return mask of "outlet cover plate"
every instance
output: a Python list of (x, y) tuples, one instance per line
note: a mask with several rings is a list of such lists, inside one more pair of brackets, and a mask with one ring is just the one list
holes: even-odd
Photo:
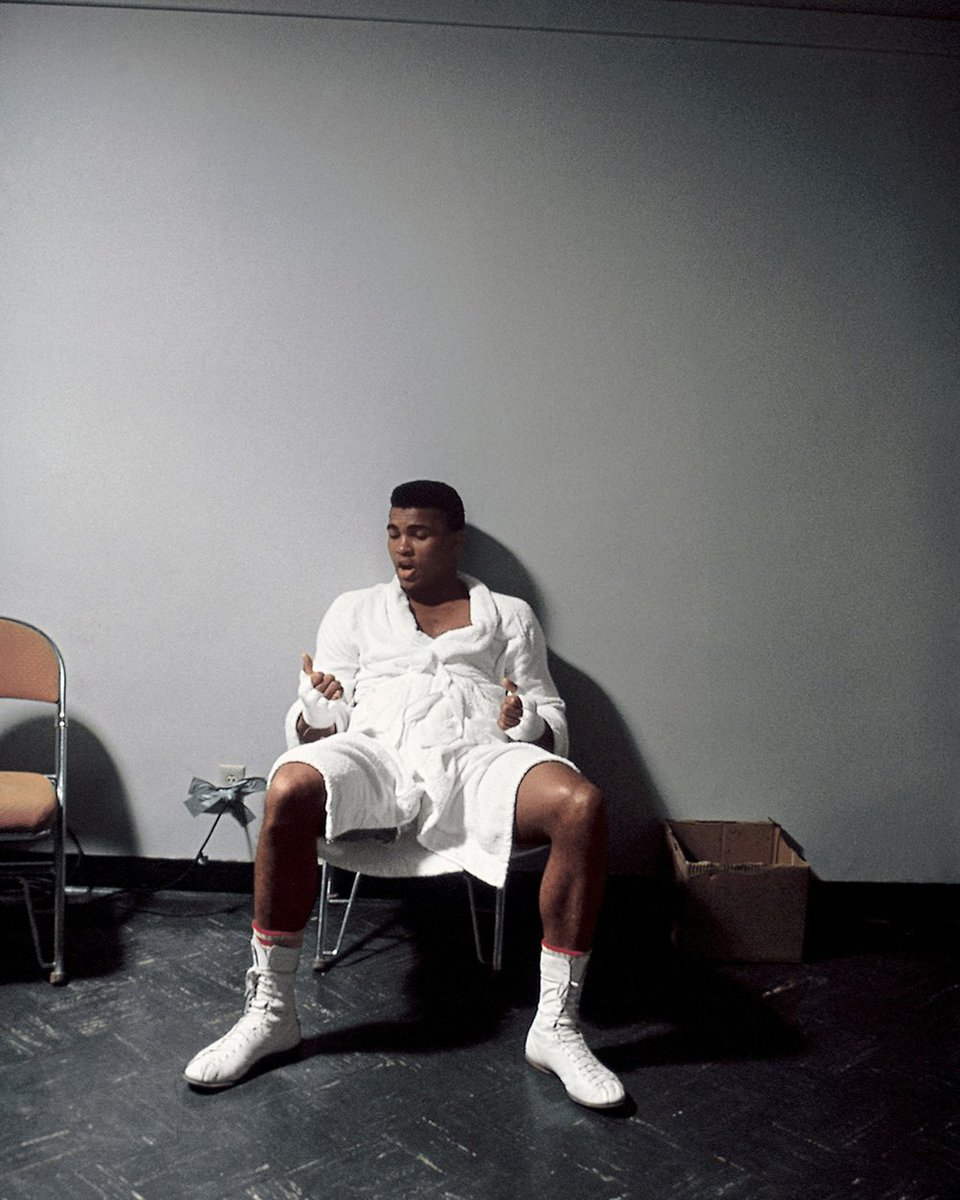
[(237, 783), (246, 776), (246, 770), (245, 766), (237, 764), (227, 764), (219, 763), (220, 779), (220, 786), (226, 787), (231, 786)]

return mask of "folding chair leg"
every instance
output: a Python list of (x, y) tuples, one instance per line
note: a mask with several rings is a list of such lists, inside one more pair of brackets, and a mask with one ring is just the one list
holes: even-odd
[[(325, 860), (321, 867), (318, 925), (316, 950), (313, 966), (314, 970), (321, 972), (328, 970), (339, 955), (360, 879), (360, 872), (354, 875), (349, 895), (346, 900), (330, 896), (333, 870)], [(328, 946), (328, 929), (330, 918), (330, 910), (336, 904), (344, 908), (335, 942), (332, 946)]]
[(39, 931), (33, 904), (33, 899), (27, 879), (20, 876), (19, 880), (21, 887), (28, 918), (35, 955), (41, 971), (51, 965), (44, 960)]
[(23, 896), (36, 961), (40, 969), (49, 971), (49, 983), (57, 985), (65, 983), (67, 978), (63, 963), (63, 894), (59, 887), (55, 896), (54, 919), (54, 957), (52, 961), (44, 957), (43, 946), (29, 880), (22, 876), (17, 876)]
[(484, 955), (479, 925), (479, 921), (475, 890), (475, 882), (472, 876), (464, 871), (464, 878), (467, 887), (476, 955), (481, 965), (490, 966), (493, 972), (499, 972), (502, 967), (503, 945), (505, 915), (506, 885), (495, 889), (494, 929), (492, 954), (489, 960)]
[(62, 822), (62, 810), (60, 816), (61, 827), (58, 833), (55, 849), (54, 932), (53, 960), (49, 977), (50, 983), (57, 986), (64, 984), (67, 980), (64, 959), (65, 921), (65, 893), (66, 889), (65, 866), (65, 855)]
[(495, 916), (493, 950), (491, 967), (493, 972), (498, 973), (502, 967), (505, 921), (506, 883), (496, 890), (495, 903)]

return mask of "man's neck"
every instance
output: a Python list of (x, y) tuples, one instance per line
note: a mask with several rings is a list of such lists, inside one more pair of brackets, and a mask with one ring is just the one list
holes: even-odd
[(429, 607), (438, 607), (467, 599), (469, 595), (469, 589), (457, 575), (453, 578), (435, 586), (428, 591), (413, 589), (405, 592), (408, 600), (412, 606)]
[(464, 628), (471, 624), (469, 590), (461, 581), (457, 580), (457, 586), (453, 588), (434, 589), (428, 597), (407, 593), (407, 601), (418, 628), (429, 637), (435, 637), (455, 629)]

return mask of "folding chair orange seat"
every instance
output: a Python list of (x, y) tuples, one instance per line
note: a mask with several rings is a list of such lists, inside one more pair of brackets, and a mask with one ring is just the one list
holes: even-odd
[[(66, 788), (65, 784), (67, 723), (65, 699), (66, 676), (63, 658), (53, 640), (33, 625), (10, 618), (0, 618), (0, 701), (34, 701), (53, 708), (51, 756), (35, 770), (6, 770), (0, 761), (0, 853), (0, 875), (16, 883), (25, 901), (35, 953), (41, 969), (49, 971), (49, 982), (60, 985), (67, 980), (64, 962), (65, 920), (65, 860), (64, 855)], [(52, 955), (44, 957), (32, 892), (38, 879), (49, 883), (53, 897)], [(28, 857), (16, 857), (22, 849), (30, 849)]]

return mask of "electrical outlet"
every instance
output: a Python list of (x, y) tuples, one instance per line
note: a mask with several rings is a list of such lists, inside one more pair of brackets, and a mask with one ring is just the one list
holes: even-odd
[(246, 776), (246, 769), (244, 765), (228, 764), (221, 763), (219, 766), (220, 776), (220, 786), (226, 787), (231, 786), (237, 783)]

